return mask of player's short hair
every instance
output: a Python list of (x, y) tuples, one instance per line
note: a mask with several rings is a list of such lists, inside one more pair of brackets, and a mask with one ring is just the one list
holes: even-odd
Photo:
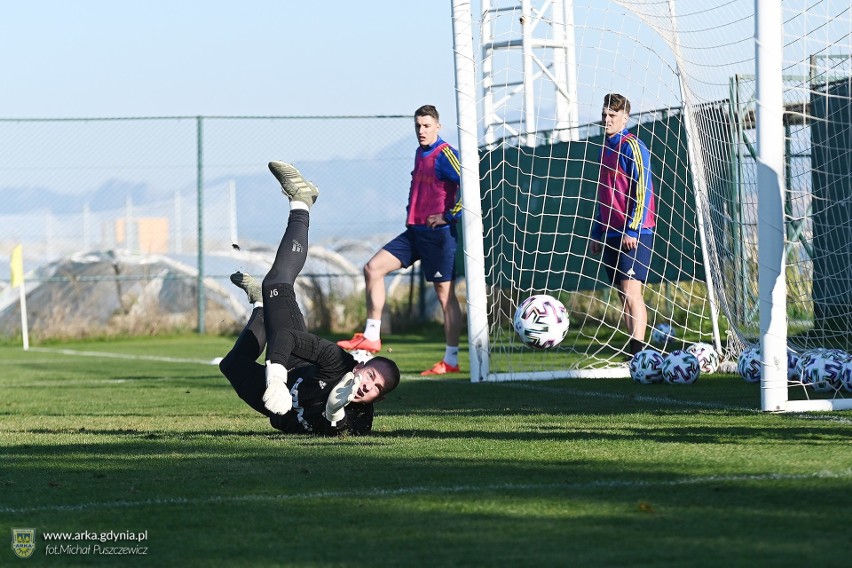
[(371, 365), (379, 371), (386, 380), (386, 388), (381, 396), (385, 396), (397, 387), (400, 381), (400, 371), (398, 365), (391, 359), (381, 356), (371, 358), (367, 363), (367, 365)]
[(434, 118), (436, 122), (440, 122), (439, 118), (439, 114), (437, 108), (432, 105), (423, 105), (416, 110), (414, 114), (414, 118), (428, 116)]
[(625, 96), (617, 93), (611, 93), (604, 96), (603, 108), (612, 110), (617, 112), (622, 110), (629, 114), (630, 112), (630, 102)]

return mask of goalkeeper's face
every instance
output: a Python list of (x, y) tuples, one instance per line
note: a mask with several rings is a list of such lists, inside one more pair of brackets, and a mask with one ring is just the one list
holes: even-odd
[(383, 375), (378, 368), (372, 366), (368, 364), (360, 364), (353, 369), (353, 373), (360, 379), (360, 383), (352, 401), (358, 403), (371, 403), (382, 399), (384, 394), (389, 391), (389, 379)]

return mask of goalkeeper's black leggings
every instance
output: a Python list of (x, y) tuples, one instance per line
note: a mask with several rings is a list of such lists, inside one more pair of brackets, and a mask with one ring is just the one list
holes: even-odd
[[(288, 224), (278, 249), (272, 266), (263, 281), (262, 290), (264, 307), (254, 309), (248, 322), (240, 334), (233, 347), (220, 363), (220, 370), (228, 379), (239, 396), (254, 409), (267, 416), (272, 414), (263, 406), (262, 398), (265, 388), (265, 366), (257, 362), (267, 344), (267, 338), (271, 338), (270, 347), (274, 345), (275, 337), (280, 329), (306, 330), (304, 318), (296, 299), (293, 285), (307, 258), (309, 218), (309, 212), (304, 210), (291, 210)], [(299, 361), (287, 361), (287, 368), (293, 368)]]
[(297, 209), (291, 211), (286, 229), (278, 248), (274, 261), (262, 284), (266, 333), (268, 338), (274, 338), (276, 331), (283, 329), (306, 331), (304, 318), (296, 300), (293, 286), (296, 278), (304, 266), (307, 258), (308, 245), (309, 211)]

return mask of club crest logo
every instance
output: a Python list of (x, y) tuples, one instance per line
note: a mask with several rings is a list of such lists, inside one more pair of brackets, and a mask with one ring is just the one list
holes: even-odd
[(35, 529), (18, 529), (12, 528), (12, 549), (19, 558), (27, 558), (31, 556), (35, 549), (36, 542)]

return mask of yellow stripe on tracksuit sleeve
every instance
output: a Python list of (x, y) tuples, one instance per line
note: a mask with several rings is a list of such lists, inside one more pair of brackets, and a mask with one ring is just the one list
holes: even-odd
[(634, 138), (628, 138), (627, 141), (632, 151), (634, 163), (638, 172), (638, 178), (636, 188), (636, 207), (634, 212), (634, 216), (627, 228), (634, 230), (639, 231), (643, 223), (645, 212), (645, 202), (647, 189), (646, 182), (645, 168), (640, 146), (638, 140)]
[[(448, 145), (447, 147), (443, 148), (442, 152), (456, 172), (460, 175), (460, 163), (458, 158)], [(451, 216), (455, 217), (462, 209), (462, 204), (460, 198), (459, 198), (449, 212)]]
[(456, 172), (456, 173), (460, 175), (460, 162), (454, 153), (448, 145), (447, 147), (443, 148), (442, 152)]

